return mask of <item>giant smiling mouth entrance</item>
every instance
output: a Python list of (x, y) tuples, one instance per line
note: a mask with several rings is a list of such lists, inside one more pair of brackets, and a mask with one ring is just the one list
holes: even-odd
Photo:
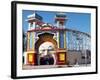
[(40, 58), (40, 65), (53, 65), (54, 63), (54, 59), (51, 55), (47, 55), (45, 56)]

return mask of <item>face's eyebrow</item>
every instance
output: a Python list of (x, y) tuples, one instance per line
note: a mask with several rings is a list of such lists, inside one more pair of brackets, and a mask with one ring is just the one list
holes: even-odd
[(52, 46), (48, 46), (48, 49), (52, 49), (53, 47)]
[(41, 49), (40, 51), (45, 51), (45, 49)]

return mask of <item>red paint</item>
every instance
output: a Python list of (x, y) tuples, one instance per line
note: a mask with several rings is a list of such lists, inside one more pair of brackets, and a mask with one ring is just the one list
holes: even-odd
[(40, 28), (36, 29), (28, 30), (28, 32), (37, 31), (58, 31), (63, 30), (61, 31), (66, 31), (68, 29), (62, 28), (57, 28), (45, 29), (41, 29)]

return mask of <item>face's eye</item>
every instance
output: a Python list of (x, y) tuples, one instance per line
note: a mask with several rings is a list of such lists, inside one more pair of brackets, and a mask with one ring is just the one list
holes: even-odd
[(43, 54), (45, 51), (45, 49), (43, 49), (38, 52), (41, 54)]
[(42, 50), (40, 51), (45, 52), (45, 49), (42, 49), (44, 50)]
[(54, 50), (55, 49), (51, 46), (49, 46), (48, 49), (50, 51)]

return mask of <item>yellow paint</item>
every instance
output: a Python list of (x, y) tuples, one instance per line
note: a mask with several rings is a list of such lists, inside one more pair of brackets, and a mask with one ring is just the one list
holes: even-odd
[(60, 47), (59, 44), (60, 46), (59, 39), (60, 41), (59, 35), (59, 31), (58, 34), (58, 48)]
[(33, 62), (33, 55), (31, 54), (29, 54), (29, 62)]
[(64, 48), (66, 48), (66, 32), (64, 32)]
[[(28, 40), (27, 47), (28, 45), (28, 50), (34, 50), (34, 32), (28, 32)], [(32, 34), (32, 44), (33, 44), (31, 49), (30, 47), (30, 34)]]
[(62, 62), (63, 61), (65, 60), (65, 55), (63, 54), (59, 54), (59, 58)]
[(34, 51), (34, 41), (35, 37), (34, 36), (34, 31), (32, 34), (33, 39), (32, 37), (32, 44), (33, 42), (32, 48)]
[(29, 50), (29, 45), (30, 47), (29, 42), (29, 35), (30, 37), (29, 32), (27, 32), (27, 50)]

